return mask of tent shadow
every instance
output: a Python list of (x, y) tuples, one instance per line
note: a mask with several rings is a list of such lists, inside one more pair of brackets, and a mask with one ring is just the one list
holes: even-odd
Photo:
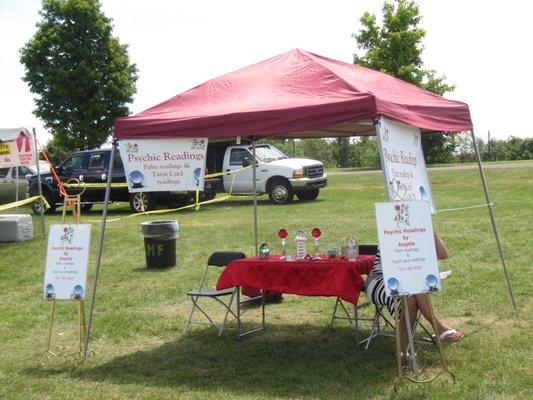
[(120, 384), (139, 384), (145, 386), (172, 387), (181, 392), (189, 390), (230, 392), (247, 395), (283, 397), (352, 398), (357, 392), (372, 395), (388, 391), (395, 376), (394, 341), (386, 338), (379, 338), (368, 351), (356, 350), (354, 343), (353, 330), (348, 327), (337, 327), (332, 332), (327, 328), (308, 325), (277, 325), (264, 334), (259, 334), (239, 342), (234, 339), (234, 331), (227, 330), (221, 338), (217, 338), (214, 329), (194, 328), (186, 335), (158, 347), (121, 356), (103, 364), (73, 372), (74, 378), (98, 382), (105, 381)]

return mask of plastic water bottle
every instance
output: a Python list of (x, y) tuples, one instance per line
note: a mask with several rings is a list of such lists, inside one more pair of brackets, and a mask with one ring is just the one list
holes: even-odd
[(295, 237), (296, 247), (296, 259), (301, 260), (305, 259), (305, 258), (307, 254), (307, 238), (305, 232), (302, 230), (298, 230), (296, 233)]
[(347, 259), (350, 261), (354, 261), (357, 259), (358, 253), (358, 247), (356, 242), (353, 236), (351, 236), (346, 239), (347, 255)]

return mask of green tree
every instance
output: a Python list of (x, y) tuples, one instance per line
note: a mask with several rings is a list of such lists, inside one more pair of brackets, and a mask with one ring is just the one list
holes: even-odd
[(331, 149), (330, 143), (325, 139), (302, 139), (299, 144), (299, 148), (301, 153), (304, 157), (313, 159), (321, 161), (325, 165), (329, 166), (335, 163)]
[(364, 136), (359, 139), (354, 145), (353, 156), (354, 154), (353, 165), (357, 167), (380, 167), (381, 163), (379, 154), (377, 141), (375, 137), (368, 137)]
[[(445, 93), (453, 90), (456, 86), (446, 83), (444, 76), (439, 76), (435, 70), (425, 69), (422, 60), (423, 47), (422, 42), (426, 32), (418, 26), (422, 18), (417, 5), (414, 1), (402, 0), (391, 2), (384, 2), (382, 9), (382, 24), (378, 23), (376, 16), (367, 12), (360, 18), (361, 28), (358, 33), (352, 34), (361, 53), (354, 55), (354, 63), (386, 73), (442, 96)], [(455, 146), (453, 135), (442, 133), (429, 133), (422, 135), (422, 144), (427, 163), (442, 162), (450, 162), (453, 158)]]
[(104, 15), (99, 0), (43, 0), (41, 15), (42, 19), (38, 24), (35, 35), (21, 50), (21, 62), (25, 68), (24, 80), (35, 95), (35, 115), (43, 120), (46, 127), (50, 129), (54, 137), (53, 146), (59, 154), (75, 150), (97, 147), (104, 143), (112, 132), (114, 120), (118, 117), (128, 115), (127, 103), (131, 103), (136, 90), (137, 70), (135, 64), (130, 63), (126, 45), (122, 45), (116, 37), (112, 36), (112, 20)]
[(351, 149), (350, 142), (350, 137), (337, 137), (336, 140), (336, 145), (334, 146), (333, 153), (335, 159), (338, 167), (344, 168), (350, 166), (350, 153)]

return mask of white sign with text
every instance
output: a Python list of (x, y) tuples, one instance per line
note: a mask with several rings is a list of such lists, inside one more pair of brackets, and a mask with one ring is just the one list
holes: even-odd
[(129, 192), (179, 191), (184, 190), (204, 190), (204, 180), (206, 153), (208, 138), (173, 138), (171, 139), (157, 139), (119, 140), (119, 146), (128, 185)]
[(421, 142), (421, 134), (419, 129), (384, 118), (380, 118), (379, 140), (383, 164), (382, 168), (386, 179), (386, 188), (390, 201), (421, 200), (425, 200), (429, 202), (431, 206), (431, 212), (434, 213), (435, 209), (423, 154)]
[(35, 165), (35, 150), (32, 135), (25, 129), (21, 129), (16, 139), (0, 143), (0, 167), (22, 166)]
[(91, 224), (74, 224), (72, 225), (51, 225), (49, 231), (43, 294), (45, 299), (52, 300), (81, 300), (85, 298), (87, 269), (89, 255)]
[(396, 294), (414, 294), (441, 290), (439, 274), (430, 207), (428, 201), (408, 201), (380, 203), (375, 205), (378, 235), (384, 281), (387, 295)]

